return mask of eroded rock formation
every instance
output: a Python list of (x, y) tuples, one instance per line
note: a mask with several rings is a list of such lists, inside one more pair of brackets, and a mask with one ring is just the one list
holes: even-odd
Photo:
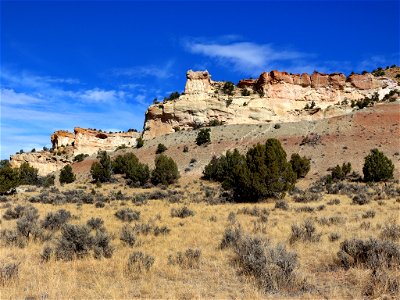
[[(147, 139), (181, 130), (195, 127), (201, 124), (206, 124), (215, 119), (228, 124), (277, 122), (290, 122), (302, 120), (312, 120), (344, 114), (353, 110), (350, 106), (351, 100), (358, 100), (378, 92), (381, 98), (392, 89), (398, 88), (397, 82), (393, 79), (382, 77), (377, 78), (368, 73), (363, 75), (353, 74), (348, 77), (341, 73), (327, 74), (316, 72), (310, 75), (306, 73), (301, 74), (291, 74), (274, 70), (270, 72), (263, 72), (258, 79), (242, 79), (237, 85), (232, 95), (225, 95), (222, 90), (224, 82), (213, 81), (207, 71), (195, 72), (191, 70), (187, 72), (187, 80), (184, 92), (179, 98), (150, 106), (146, 113), (143, 138)], [(304, 110), (305, 105), (314, 101), (316, 105), (316, 110)], [(243, 96), (243, 89), (247, 89), (250, 95)]]
[(63, 130), (56, 131), (51, 137), (52, 151), (43, 151), (32, 153), (25, 153), (13, 155), (10, 159), (10, 163), (15, 167), (19, 167), (23, 162), (27, 162), (31, 165), (39, 170), (39, 175), (46, 175), (60, 169), (73, 161), (73, 157), (81, 153), (91, 155), (96, 153), (100, 150), (109, 151), (114, 151), (118, 146), (125, 145), (128, 147), (135, 147), (137, 143), (137, 138), (140, 137), (140, 133), (132, 131), (128, 132), (121, 132), (109, 133), (97, 130), (75, 127), (73, 133)]

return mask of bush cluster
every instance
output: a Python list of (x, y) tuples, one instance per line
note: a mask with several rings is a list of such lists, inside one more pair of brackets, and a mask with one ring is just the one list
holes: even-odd
[(115, 214), (116, 217), (121, 220), (126, 222), (130, 222), (135, 220), (139, 220), (140, 216), (140, 211), (133, 211), (132, 209), (128, 208), (124, 209), (122, 209), (118, 210)]
[(348, 174), (350, 174), (352, 168), (350, 162), (346, 163), (343, 163), (342, 166), (336, 165), (336, 167), (332, 168), (331, 171), (331, 176), (332, 180), (344, 180)]
[(320, 240), (321, 234), (316, 233), (316, 229), (315, 226), (312, 221), (308, 220), (306, 220), (303, 224), (299, 226), (297, 225), (292, 225), (291, 230), (292, 232), (289, 241), (291, 244), (297, 242), (297, 241), (310, 242), (317, 242)]
[(287, 251), (283, 245), (270, 245), (268, 241), (242, 233), (241, 227), (233, 227), (226, 230), (221, 243), (222, 248), (228, 247), (232, 248), (235, 253), (237, 261), (243, 273), (254, 277), (262, 289), (266, 292), (281, 292), (285, 290), (295, 291), (294, 290), (300, 291), (306, 289), (306, 283), (303, 281), (301, 282), (296, 278), (295, 271), (299, 264), (296, 253)]
[(142, 252), (133, 252), (129, 257), (127, 265), (127, 270), (128, 274), (134, 274), (138, 272), (140, 273), (144, 271), (149, 271), (152, 266), (153, 265), (155, 260), (153, 256), (148, 255)]
[(337, 255), (343, 267), (347, 269), (356, 266), (361, 266), (372, 269), (398, 267), (400, 264), (400, 246), (390, 241), (382, 241), (372, 238), (367, 240), (353, 239), (342, 242), (340, 246), (340, 250)]
[(169, 255), (168, 259), (168, 263), (174, 265), (178, 265), (182, 267), (183, 268), (198, 268), (200, 264), (201, 254), (201, 250), (199, 249), (195, 249), (189, 248), (184, 252), (177, 252), (176, 256), (170, 255)]
[(63, 226), (61, 235), (58, 240), (54, 251), (57, 259), (68, 260), (72, 260), (76, 258), (80, 259), (88, 255), (93, 250), (93, 255), (96, 259), (100, 259), (102, 257), (108, 258), (112, 257), (113, 251), (114, 250), (110, 243), (111, 239), (108, 233), (104, 230), (97, 230), (93, 236), (89, 227), (84, 225), (75, 225), (67, 224)]
[(113, 171), (116, 174), (125, 174), (126, 178), (130, 180), (135, 184), (143, 185), (147, 182), (150, 177), (150, 172), (149, 167), (145, 164), (140, 163), (137, 157), (132, 153), (128, 153), (126, 154), (117, 156), (112, 163)]
[(184, 206), (180, 208), (172, 208), (171, 211), (171, 217), (175, 217), (184, 218), (191, 216), (194, 216), (195, 213), (186, 206)]
[(249, 149), (245, 155), (241, 155), (237, 149), (232, 152), (229, 151), (224, 155), (219, 158), (213, 157), (209, 164), (205, 168), (203, 174), (205, 179), (213, 180), (221, 182), (224, 188), (232, 190), (235, 201), (251, 202), (255, 202), (264, 197), (281, 197), (287, 191), (293, 188), (296, 181), (296, 174), (293, 170), (291, 165), (286, 158), (286, 153), (277, 139), (268, 139), (264, 145), (258, 144)]

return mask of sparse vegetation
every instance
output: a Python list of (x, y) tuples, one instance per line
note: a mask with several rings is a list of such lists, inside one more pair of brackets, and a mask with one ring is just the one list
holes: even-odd
[(222, 89), (223, 93), (227, 94), (228, 95), (233, 95), (233, 92), (235, 88), (235, 84), (234, 86), (233, 82), (228, 81), (226, 82), (225, 82), (223, 87)]
[(144, 141), (142, 137), (139, 137), (137, 140), (136, 148), (140, 148), (143, 147), (144, 143)]
[(75, 162), (80, 162), (84, 160), (84, 159), (90, 155), (86, 154), (81, 153), (81, 154), (76, 155), (73, 160)]
[(203, 128), (205, 129), (200, 129), (197, 135), (196, 140), (196, 144), (200, 146), (201, 145), (206, 144), (211, 142), (211, 138), (210, 134), (211, 130), (208, 128)]

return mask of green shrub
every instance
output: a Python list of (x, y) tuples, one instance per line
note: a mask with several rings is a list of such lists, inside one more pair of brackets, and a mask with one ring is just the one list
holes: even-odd
[(124, 149), (129, 148), (124, 144), (120, 145), (115, 149), (115, 151)]
[(235, 149), (232, 154), (228, 151), (226, 156), (219, 158), (213, 158), (211, 162), (205, 167), (204, 174), (204, 178), (222, 182), (222, 186), (226, 189), (232, 190), (236, 201), (253, 202), (257, 201), (263, 197), (279, 197), (292, 188), (296, 180), (296, 174), (292, 169), (291, 165), (286, 159), (286, 153), (277, 139), (268, 139), (265, 145), (258, 144), (249, 149), (245, 157)]
[(393, 178), (394, 166), (393, 162), (380, 151), (377, 149), (372, 149), (370, 154), (365, 157), (364, 165), (363, 168), (364, 180), (368, 182), (372, 182), (385, 181)]
[(155, 162), (155, 169), (152, 171), (151, 176), (151, 182), (156, 185), (162, 183), (160, 184), (166, 185), (170, 184), (176, 181), (179, 177), (179, 173), (177, 165), (173, 159), (167, 156), (163, 155), (160, 155), (156, 157)]
[(331, 170), (331, 178), (334, 180), (344, 180), (348, 174), (350, 174), (352, 168), (350, 162), (346, 163), (343, 163), (342, 166), (340, 166), (338, 165)]
[(169, 96), (164, 98), (164, 101), (168, 101), (178, 99), (180, 96), (179, 92), (175, 91), (176, 92), (172, 92)]
[(200, 146), (201, 145), (212, 142), (211, 141), (211, 139), (210, 135), (211, 129), (207, 128), (203, 128), (205, 129), (200, 129), (197, 135), (196, 140), (196, 144)]
[(9, 162), (7, 161), (2, 161), (0, 168), (0, 194), (6, 193), (13, 189), (14, 189), (18, 186), (19, 182), (19, 174), (18, 169), (12, 168)]
[(30, 166), (28, 162), (23, 162), (19, 168), (19, 184), (33, 185), (37, 184), (38, 180), (38, 169), (34, 168), (35, 167)]
[(141, 185), (145, 184), (148, 180), (150, 176), (150, 172), (148, 166), (139, 162), (138, 158), (132, 153), (128, 153), (126, 154), (117, 156), (115, 160), (112, 162), (113, 170), (114, 174), (125, 174), (128, 179), (132, 180), (133, 183), (138, 183)]
[(306, 176), (310, 169), (310, 163), (311, 159), (310, 158), (302, 157), (299, 154), (295, 153), (291, 155), (291, 158), (290, 163), (294, 172), (296, 173), (298, 179), (299, 178), (303, 178)]
[(362, 109), (366, 107), (373, 106), (375, 102), (378, 102), (379, 100), (379, 94), (376, 92), (370, 97), (367, 96), (362, 99), (356, 101), (354, 100), (351, 101), (351, 106), (352, 108), (357, 107), (358, 109)]
[(72, 167), (69, 165), (67, 165), (63, 167), (60, 172), (60, 176), (59, 178), (60, 184), (67, 183), (71, 183), (75, 181), (76, 177), (72, 170)]
[(143, 137), (139, 137), (137, 140), (136, 148), (140, 148), (143, 147), (144, 143), (143, 139), (141, 138)]
[(225, 94), (229, 95), (233, 95), (233, 93), (235, 86), (232, 82), (228, 81), (224, 83), (224, 85), (222, 89)]
[(241, 95), (244, 96), (250, 96), (250, 91), (248, 89), (244, 88), (243, 90), (242, 88)]
[(208, 126), (218, 126), (223, 125), (223, 121), (219, 121), (218, 119), (214, 119), (210, 121), (209, 120)]
[(73, 160), (75, 162), (80, 162), (84, 160), (84, 159), (90, 155), (86, 154), (81, 153), (81, 154), (76, 155)]
[(99, 161), (92, 164), (90, 172), (92, 177), (95, 182), (105, 182), (110, 181), (111, 177), (112, 165), (110, 156), (108, 155), (106, 151), (99, 151), (97, 157)]
[(160, 154), (166, 151), (167, 149), (167, 148), (164, 144), (160, 143), (159, 143), (156, 150), (156, 154)]
[(126, 163), (125, 170), (126, 178), (130, 179), (134, 184), (138, 183), (139, 185), (143, 185), (149, 180), (150, 176), (150, 172), (149, 167), (145, 164), (140, 163), (134, 155), (133, 155), (136, 159), (136, 160), (132, 158), (127, 160), (126, 159)]

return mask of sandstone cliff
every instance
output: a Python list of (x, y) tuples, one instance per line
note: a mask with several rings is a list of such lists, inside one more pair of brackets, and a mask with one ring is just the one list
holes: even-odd
[(124, 144), (128, 147), (135, 147), (137, 143), (137, 139), (141, 134), (133, 131), (127, 132), (121, 132), (109, 133), (98, 130), (80, 128), (76, 126), (73, 133), (63, 130), (56, 131), (51, 137), (52, 151), (42, 151), (38, 152), (17, 154), (10, 157), (10, 162), (13, 167), (19, 167), (23, 162), (27, 162), (31, 165), (39, 170), (39, 175), (45, 175), (58, 170), (68, 164), (72, 163), (74, 156), (81, 154), (86, 154), (91, 155), (96, 153), (100, 150), (109, 151), (113, 151), (119, 146)]
[(132, 147), (136, 146), (136, 141), (140, 134), (140, 133), (132, 131), (128, 132), (121, 132), (109, 133), (98, 130), (91, 129), (87, 129), (76, 127), (73, 133), (61, 130), (62, 131), (56, 131), (51, 137), (51, 141), (54, 149), (69, 145), (73, 146), (74, 152), (74, 156), (81, 153), (90, 155), (96, 153), (100, 150), (113, 151), (119, 146), (124, 144), (128, 147)]
[[(253, 124), (271, 122), (292, 122), (302, 120), (313, 120), (345, 114), (353, 111), (350, 106), (351, 100), (358, 100), (377, 92), (381, 98), (392, 90), (398, 88), (398, 83), (391, 78), (381, 77), (377, 78), (368, 73), (361, 75), (353, 74), (348, 77), (341, 73), (326, 74), (315, 72), (311, 75), (306, 73), (300, 74), (290, 74), (286, 72), (273, 71), (262, 73), (258, 79), (246, 79), (239, 82), (230, 95), (223, 92), (224, 82), (213, 81), (207, 71), (194, 72), (190, 70), (187, 74), (187, 80), (184, 92), (178, 99), (165, 101), (163, 103), (151, 105), (147, 110), (144, 128), (143, 139), (150, 139), (158, 136), (207, 124), (211, 121), (217, 120), (226, 124)], [(315, 109), (304, 110), (306, 104), (310, 104), (313, 100), (315, 104)]]

